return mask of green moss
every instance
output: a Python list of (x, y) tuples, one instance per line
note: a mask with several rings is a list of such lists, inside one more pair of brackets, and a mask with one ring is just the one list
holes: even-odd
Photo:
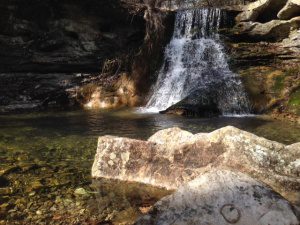
[(291, 106), (300, 106), (300, 89), (298, 90), (292, 94), (290, 99), (289, 104)]
[(300, 89), (297, 90), (297, 91), (293, 93), (290, 97), (290, 99), (288, 103), (288, 107), (290, 111), (297, 114), (298, 115), (300, 115)]
[(277, 99), (282, 97), (282, 94), (286, 84), (286, 77), (284, 72), (278, 68), (266, 66), (258, 66), (256, 67), (252, 67), (245, 70), (237, 71), (242, 77), (244, 85), (249, 97), (255, 111), (260, 112), (266, 110), (268, 105), (272, 105), (272, 101), (276, 101)]
[(279, 92), (281, 92), (283, 90), (284, 86), (285, 77), (283, 76), (277, 76), (275, 77), (274, 78), (274, 85), (273, 87), (274, 91)]

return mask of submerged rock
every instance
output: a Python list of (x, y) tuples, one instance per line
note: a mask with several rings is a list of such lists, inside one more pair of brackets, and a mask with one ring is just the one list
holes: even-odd
[(228, 168), (248, 174), (268, 184), (276, 190), (287, 196), (292, 192), (298, 197), (300, 188), (300, 177), (299, 179), (300, 167), (299, 161), (300, 155), (300, 149), (298, 144), (289, 146), (268, 140), (230, 126), (208, 133), (202, 133), (194, 135), (178, 128), (173, 128), (160, 131), (145, 141), (109, 136), (104, 136), (99, 138), (97, 151), (92, 169), (92, 178), (102, 178), (100, 177), (140, 182), (165, 187), (169, 189), (176, 189), (181, 185), (192, 180), (204, 171), (214, 168)]
[(90, 195), (90, 194), (86, 189), (82, 188), (78, 188), (74, 191), (74, 195), (78, 197), (89, 197)]
[(203, 174), (180, 188), (173, 194), (164, 198), (160, 202), (156, 203), (150, 213), (137, 220), (136, 225), (146, 225), (159, 224), (164, 225), (173, 224), (182, 225), (195, 224), (199, 225), (214, 224), (223, 225), (227, 224), (248, 225), (284, 225), (295, 225), (300, 223), (293, 211), (291, 205), (283, 198), (264, 184), (259, 182), (244, 174), (225, 170), (213, 170)]

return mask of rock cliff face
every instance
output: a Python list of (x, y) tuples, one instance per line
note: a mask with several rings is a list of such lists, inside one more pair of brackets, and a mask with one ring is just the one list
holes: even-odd
[(131, 18), (128, 12), (123, 8), (119, 1), (99, 1), (89, 0), (84, 2), (80, 1), (39, 1), (33, 0), (25, 1), (12, 0), (8, 1), (1, 1), (0, 5), (1, 9), (1, 72), (36, 72), (40, 73), (91, 72), (98, 72), (106, 59), (113, 58), (118, 54), (123, 53), (127, 53), (128, 49), (136, 47), (142, 42), (144, 34), (144, 23), (142, 18), (138, 16)]
[(231, 57), (232, 68), (242, 76), (247, 91), (253, 106), (253, 110), (258, 113), (265, 112), (282, 113), (286, 115), (300, 115), (299, 95), (300, 91), (300, 28), (300, 17), (299, 2), (291, 0), (264, 0), (251, 3), (242, 8), (242, 12), (236, 17), (237, 25), (226, 34)]
[[(0, 81), (1, 85), (0, 96), (1, 111), (17, 108), (30, 108), (57, 105), (68, 105), (68, 94), (66, 90), (79, 84), (85, 77), (79, 73), (91, 74), (92, 72), (99, 74), (103, 65), (106, 60), (124, 57), (137, 50), (143, 42), (145, 29), (145, 23), (141, 14), (131, 15), (125, 7), (118, 1), (91, 0), (85, 1), (42, 1), (32, 0), (26, 1), (12, 0), (6, 1), (0, 0)], [(126, 70), (126, 65), (122, 65), (121, 69)]]
[[(64, 1), (45, 1), (31, 0), (27, 1), (13, 0), (6, 1), (0, 0), (0, 82), (1, 86), (0, 95), (0, 112), (18, 109), (33, 109), (59, 106), (68, 106), (76, 103), (93, 107), (101, 105), (114, 106), (133, 104), (137, 104), (138, 100), (132, 96), (136, 95), (136, 90), (133, 90), (141, 80), (146, 80), (155, 69), (164, 43), (164, 30), (160, 31), (162, 38), (155, 42), (151, 39), (153, 35), (146, 32), (151, 23), (151, 16), (159, 18), (160, 12), (156, 12), (148, 18), (144, 18), (144, 13), (148, 9), (132, 6), (130, 1), (110, 0)], [(162, 28), (167, 13), (160, 18)], [(151, 44), (155, 51), (144, 49)], [(151, 27), (153, 32), (156, 33), (155, 27)], [(146, 67), (144, 62), (148, 62)]]

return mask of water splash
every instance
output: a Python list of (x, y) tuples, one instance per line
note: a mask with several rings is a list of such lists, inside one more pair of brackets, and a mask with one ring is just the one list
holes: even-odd
[(166, 109), (196, 91), (201, 92), (204, 96), (213, 93), (214, 98), (216, 98), (218, 107), (223, 115), (230, 114), (247, 114), (249, 111), (249, 104), (241, 82), (236, 74), (232, 73), (227, 62), (227, 57), (219, 37), (218, 31), (224, 15), (220, 9), (205, 8), (205, 9), (184, 10), (177, 12), (173, 37), (165, 50), (165, 56), (164, 63), (158, 74), (157, 82), (152, 89), (152, 93), (146, 106), (146, 112), (157, 112)]

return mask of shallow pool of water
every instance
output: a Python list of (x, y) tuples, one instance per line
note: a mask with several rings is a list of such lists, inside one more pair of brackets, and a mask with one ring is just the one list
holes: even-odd
[[(99, 208), (91, 210), (89, 206), (93, 206), (95, 202), (107, 205), (119, 205), (120, 200), (112, 203), (115, 195), (104, 191), (101, 198), (95, 196), (91, 187), (90, 171), (97, 144), (97, 137), (103, 135), (113, 135), (133, 138), (146, 139), (159, 130), (176, 126), (194, 133), (203, 132), (209, 132), (225, 126), (230, 125), (249, 131), (272, 140), (288, 144), (300, 142), (300, 125), (284, 121), (278, 121), (265, 117), (238, 117), (200, 118), (186, 118), (169, 115), (151, 114), (141, 114), (128, 110), (119, 110), (117, 111), (81, 111), (36, 113), (0, 116), (0, 220), (13, 222), (18, 221), (25, 221), (29, 223), (46, 223), (50, 221), (67, 221), (73, 223), (81, 212), (84, 219), (91, 220), (95, 216), (95, 221), (103, 220), (110, 221), (114, 218), (132, 218), (138, 216), (136, 209), (124, 204), (124, 208), (112, 207), (100, 207), (103, 212), (100, 217), (94, 215)], [(85, 188), (78, 194), (74, 194), (78, 188)], [(161, 194), (157, 194), (152, 199), (160, 198)]]

